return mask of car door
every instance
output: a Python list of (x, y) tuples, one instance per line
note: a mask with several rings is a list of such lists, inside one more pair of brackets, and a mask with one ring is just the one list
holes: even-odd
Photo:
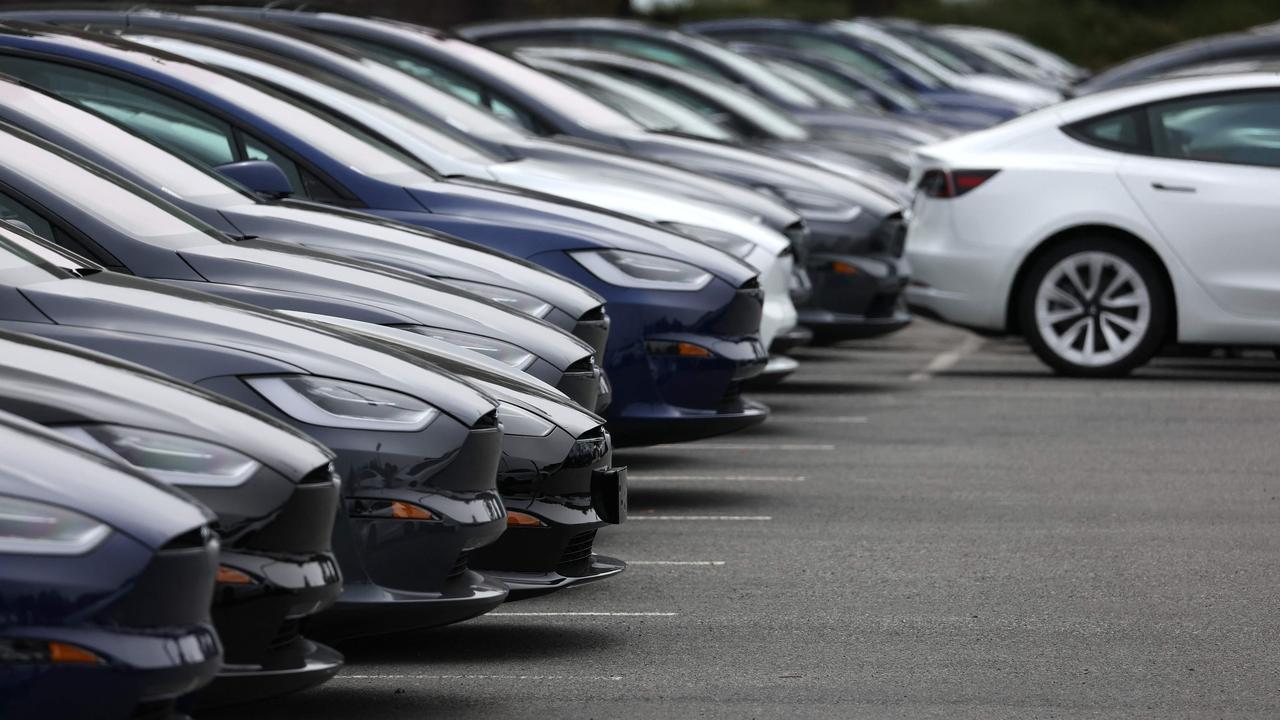
[(1121, 166), (1122, 181), (1153, 225), (1214, 301), (1230, 314), (1249, 317), (1276, 318), (1280, 310), (1280, 180), (1280, 89), (1212, 94), (1154, 104), (1138, 111), (1150, 134), (1150, 156), (1130, 156)]

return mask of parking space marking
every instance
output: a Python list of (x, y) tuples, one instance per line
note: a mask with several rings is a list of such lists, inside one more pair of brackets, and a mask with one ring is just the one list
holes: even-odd
[(562, 612), (492, 612), (480, 617), (673, 617), (678, 614), (674, 612), (616, 612), (594, 611), (566, 611)]
[(628, 566), (725, 566), (727, 561), (717, 560), (669, 561), (659, 560), (627, 560)]
[(685, 444), (656, 445), (648, 447), (650, 449), (657, 449), (664, 452), (675, 451), (733, 450), (788, 451), (830, 451), (835, 449), (835, 445), (825, 444), (708, 444), (689, 443)]
[(724, 515), (633, 515), (629, 514), (626, 521), (771, 521), (773, 516), (746, 516)]
[(864, 424), (869, 422), (868, 416), (827, 416), (805, 415), (780, 415), (770, 417), (769, 422), (795, 422), (818, 423), (857, 424)]
[(383, 679), (406, 680), (551, 680), (587, 681), (621, 681), (624, 676), (583, 676), (561, 675), (490, 675), (448, 674), (442, 675), (420, 674), (356, 674), (354, 675), (339, 675), (331, 679), (336, 681), (347, 680), (379, 680)]
[(934, 357), (924, 369), (909, 376), (908, 380), (912, 382), (921, 382), (930, 380), (934, 375), (955, 366), (961, 360), (981, 348), (983, 344), (983, 339), (975, 335), (969, 335), (957, 346)]
[(766, 476), (726, 475), (722, 476), (708, 475), (628, 475), (628, 481), (697, 481), (720, 482), (804, 482), (808, 480), (807, 476)]

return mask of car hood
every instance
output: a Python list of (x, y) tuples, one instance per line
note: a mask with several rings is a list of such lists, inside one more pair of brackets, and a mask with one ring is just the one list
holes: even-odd
[(861, 208), (864, 213), (881, 218), (899, 211), (898, 205), (852, 180), (806, 164), (710, 141), (666, 135), (646, 134), (625, 139), (627, 144), (646, 156), (656, 155), (662, 159), (697, 167), (699, 171), (730, 177), (736, 181), (754, 187), (795, 188), (839, 197)]
[(548, 302), (576, 318), (602, 305), (605, 300), (587, 288), (524, 260), (448, 235), (373, 216), (315, 204), (291, 201), (277, 204), (249, 204), (221, 210), (231, 223), (247, 235), (258, 236), (434, 277), (455, 279), (515, 288)]
[(575, 437), (604, 424), (605, 420), (574, 402), (558, 390), (537, 379), (477, 353), (431, 338), (388, 327), (331, 317), (303, 316), (319, 322), (331, 323), (374, 340), (386, 343), (405, 353), (416, 356), (462, 377), (494, 399), (516, 404), (558, 425)]
[(753, 269), (725, 253), (652, 224), (599, 208), (556, 197), (473, 179), (456, 179), (448, 182), (408, 188), (409, 192), (431, 213), (466, 216), (480, 212), (483, 221), (523, 228), (543, 233), (544, 241), (558, 243), (540, 246), (540, 251), (609, 248), (680, 258), (709, 272), (737, 287), (756, 275)]
[(927, 143), (939, 141), (956, 134), (949, 130), (920, 121), (899, 117), (886, 117), (843, 110), (823, 109), (797, 110), (793, 113), (803, 124), (815, 131), (843, 131), (864, 136), (868, 134), (893, 137), (902, 142)]
[(959, 78), (958, 83), (963, 89), (1003, 99), (1027, 109), (1037, 109), (1060, 101), (1064, 98), (1059, 92), (1027, 82), (987, 75), (964, 75)]
[(7, 414), (0, 414), (0, 447), (5, 448), (5, 461), (0, 468), (0, 494), (65, 507), (92, 517), (131, 537), (152, 549), (158, 549), (172, 539), (208, 524), (213, 518), (212, 514), (183, 493), (163, 485), (123, 465), (89, 452), (77, 444), (38, 425)]
[(593, 146), (588, 142), (570, 138), (538, 139), (521, 142), (516, 149), (522, 156), (550, 162), (591, 177), (599, 177), (603, 183), (622, 182), (666, 192), (676, 190), (685, 197), (730, 207), (749, 217), (758, 217), (768, 226), (781, 231), (800, 221), (800, 216), (787, 206), (746, 186), (693, 172), (668, 164), (619, 153), (610, 149)]
[(661, 191), (616, 180), (605, 181), (596, 173), (584, 173), (581, 167), (567, 167), (542, 160), (524, 160), (492, 166), (491, 170), (497, 180), (504, 183), (557, 196), (623, 213), (655, 223), (672, 222), (718, 229), (748, 240), (774, 254), (780, 253), (789, 246), (789, 241), (777, 231), (737, 212), (694, 199), (688, 199), (674, 190)]
[[(120, 274), (103, 272), (91, 276), (31, 283), (19, 288), (24, 296), (55, 324), (159, 339), (185, 351), (157, 357), (152, 366), (190, 383), (222, 376), (281, 373), (301, 373), (353, 381), (404, 392), (428, 402), (468, 427), (495, 408), (489, 399), (446, 372), (363, 341), (342, 331), (305, 323), (274, 312)], [(200, 364), (187, 361), (211, 348), (217, 355)]]
[[(412, 324), (476, 334), (512, 343), (532, 352), (561, 370), (594, 353), (592, 348), (576, 338), (536, 318), (429, 278), (301, 247), (264, 240), (251, 240), (233, 244), (219, 243), (184, 249), (178, 254), (199, 273), (213, 283), (242, 286), (254, 292), (290, 292), (290, 299), (280, 298), (275, 302), (286, 305), (275, 309), (307, 310), (309, 295), (324, 314), (344, 314), (347, 306), (356, 320), (382, 314), (381, 323)], [(264, 304), (273, 302), (263, 296)]]
[(245, 454), (293, 481), (332, 460), (332, 453), (303, 434), (257, 411), (144, 367), (103, 354), (27, 335), (0, 332), (0, 406), (43, 425), (84, 424), (101, 423), (136, 427), (192, 437), (229, 447)]

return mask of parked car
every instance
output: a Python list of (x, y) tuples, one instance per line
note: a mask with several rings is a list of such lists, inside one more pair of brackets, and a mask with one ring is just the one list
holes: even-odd
[(1280, 342), (1280, 326), (1271, 311), (1280, 300), (1273, 280), (1280, 271), (1280, 256), (1272, 239), (1280, 212), (1269, 186), (1280, 160), (1273, 138), (1280, 129), (1280, 84), (1272, 73), (1173, 80), (1087, 96), (989, 130), (920, 150), (919, 191), (909, 230), (908, 251), (918, 279), (908, 293), (912, 303), (951, 322), (990, 331), (1022, 332), (1039, 357), (1060, 373), (1085, 376), (1120, 376), (1143, 364), (1167, 342), (1273, 346)]
[(493, 357), (556, 386), (584, 406), (595, 408), (602, 384), (600, 371), (595, 365), (593, 347), (528, 315), (421, 276), (261, 238), (236, 240), (188, 215), (162, 198), (21, 130), (0, 121), (0, 218), (17, 218), (36, 234), (115, 270), (274, 309), (308, 311), (386, 324), (453, 342)]
[[(515, 54), (518, 59), (540, 70), (561, 76), (572, 75), (566, 64), (592, 70), (620, 81), (650, 90), (691, 109), (707, 121), (729, 133), (732, 140), (755, 149), (810, 163), (830, 172), (843, 175), (891, 196), (901, 196), (899, 190), (909, 171), (911, 149), (921, 142), (885, 137), (829, 137), (812, 133), (778, 108), (757, 97), (720, 82), (677, 68), (616, 53), (577, 48), (538, 47), (519, 49)], [(577, 85), (600, 84), (594, 76), (580, 73), (576, 75)], [(627, 104), (614, 105), (606, 94), (601, 101), (641, 122), (640, 118), (630, 115)]]
[(1156, 77), (1191, 67), (1213, 63), (1248, 60), (1273, 59), (1280, 57), (1280, 33), (1271, 31), (1253, 32), (1245, 31), (1202, 37), (1168, 46), (1136, 57), (1098, 73), (1074, 88), (1075, 95), (1085, 95), (1118, 88), (1150, 80)]
[[(547, 175), (521, 175), (521, 186), (596, 205), (658, 223), (738, 257), (759, 271), (764, 300), (760, 334), (762, 343), (768, 348), (776, 337), (796, 327), (796, 310), (791, 298), (791, 284), (795, 252), (789, 239), (751, 219), (709, 204), (688, 201), (669, 191), (660, 193), (644, 189), (605, 183), (590, 175), (569, 176), (561, 174), (549, 182)], [(433, 144), (432, 137), (439, 135), (421, 122), (375, 102), (353, 86), (339, 87), (341, 78), (317, 78), (304, 67), (285, 58), (277, 58), (241, 46), (214, 47), (205, 39), (188, 36), (163, 36), (126, 33), (126, 38), (261, 81), (302, 107), (339, 115), (362, 131), (376, 135), (403, 152), (417, 158), (442, 175), (441, 164), (453, 165), (446, 142), (443, 157), (440, 144)], [(787, 357), (772, 358), (762, 374), (779, 378), (792, 372), (798, 364)]]
[(343, 593), (331, 608), (308, 620), (309, 631), (322, 638), (395, 631), (448, 623), (486, 612), (505, 600), (507, 587), (466, 567), (468, 553), (495, 540), (506, 527), (506, 515), (495, 485), (502, 441), (495, 402), (451, 375), (363, 338), (209, 295), (112, 272), (16, 229), (0, 228), (0, 305), (0, 328), (72, 344), (135, 362), (239, 402), (299, 429), (334, 451), (343, 491), (342, 508), (333, 527), (332, 546), (343, 576)]
[(339, 670), (343, 658), (337, 651), (304, 638), (299, 632), (308, 617), (329, 606), (341, 593), (341, 577), (329, 544), (340, 493), (330, 451), (285, 425), (206, 391), (112, 357), (33, 337), (0, 332), (0, 410), (45, 426), (157, 480), (178, 487), (215, 512), (221, 549), (211, 616), (225, 652), (217, 680), (198, 694), (201, 705), (240, 702), (296, 691), (325, 682)]
[(1069, 84), (1077, 83), (1089, 77), (1089, 71), (1040, 46), (1036, 45), (1017, 35), (989, 28), (953, 25), (933, 26), (937, 34), (953, 38), (975, 49), (993, 51), (1015, 59), (1042, 70)]
[(696, 22), (682, 27), (686, 32), (701, 34), (727, 42), (734, 41), (783, 46), (841, 63), (871, 75), (875, 80), (915, 94), (922, 100), (939, 108), (993, 113), (1008, 117), (1019, 115), (1026, 108), (1008, 100), (950, 86), (943, 80), (909, 63), (866, 40), (828, 25), (791, 20), (760, 18), (745, 18)]
[(779, 69), (784, 68), (807, 76), (854, 102), (873, 104), (890, 115), (900, 115), (925, 121), (933, 124), (965, 131), (988, 127), (1015, 115), (1012, 111), (1005, 113), (980, 110), (966, 110), (936, 106), (920, 96), (875, 77), (873, 73), (815, 54), (779, 45), (735, 41), (728, 46), (734, 51), (754, 57)]
[[(774, 194), (797, 208), (814, 238), (807, 265), (815, 287), (810, 301), (800, 308), (800, 320), (821, 339), (835, 340), (889, 333), (906, 325), (911, 318), (897, 303), (906, 280), (897, 249), (901, 223), (897, 204), (868, 188), (812, 166), (715, 143), (644, 132), (643, 127), (578, 90), (501, 55), (421, 27), (324, 13), (226, 8), (218, 11), (303, 27), (346, 42), (363, 53), (464, 98), (500, 98), (520, 111), (506, 116), (543, 135), (566, 135), (739, 182)], [(477, 94), (467, 89), (480, 87), (485, 92)]]
[[(758, 338), (763, 297), (751, 268), (707, 245), (638, 221), (475, 182), (446, 183), (425, 173), (419, 164), (375, 141), (354, 136), (338, 122), (305, 111), (275, 95), (167, 54), (163, 67), (154, 63), (154, 51), (91, 34), (38, 30), (0, 35), (0, 64), (3, 70), (113, 119), (163, 145), (212, 166), (219, 158), (208, 157), (207, 134), (168, 132), (175, 127), (218, 128), (220, 147), (239, 151), (230, 160), (268, 159), (316, 182), (323, 174), (326, 190), (308, 193), (312, 200), (341, 200), (325, 193), (362, 193), (369, 210), (386, 216), (468, 234), (493, 247), (514, 252), (604, 293), (620, 319), (612, 325), (606, 369), (617, 388), (608, 414), (615, 436), (629, 443), (682, 440), (726, 432), (763, 421), (768, 409), (738, 396), (740, 382), (761, 372), (768, 357)], [(236, 139), (245, 136), (260, 153), (250, 159)], [(81, 95), (86, 85), (94, 89), (91, 97)], [(293, 187), (315, 187), (300, 180)]]
[(170, 715), (178, 698), (210, 683), (221, 665), (222, 649), (209, 617), (218, 565), (218, 541), (211, 527), (213, 515), (183, 494), (161, 484), (125, 464), (96, 454), (38, 425), (7, 414), (0, 414), (0, 593), (0, 649), (4, 670), (0, 675), (0, 711), (7, 720), (90, 717), (107, 720)]
[(738, 87), (740, 91), (775, 106), (791, 116), (793, 122), (818, 137), (830, 136), (831, 141), (840, 139), (839, 133), (884, 137), (910, 143), (942, 140), (947, 134), (925, 124), (908, 122), (888, 123), (878, 116), (847, 109), (825, 109), (815, 98), (753, 59), (738, 54), (712, 39), (638, 21), (606, 18), (561, 18), (523, 21), (506, 21), (465, 26), (457, 30), (465, 39), (508, 54), (523, 48), (560, 47), (586, 48), (645, 60)]

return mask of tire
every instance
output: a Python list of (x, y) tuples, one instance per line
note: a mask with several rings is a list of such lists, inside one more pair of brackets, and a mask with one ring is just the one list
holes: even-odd
[(1025, 339), (1040, 359), (1060, 374), (1081, 377), (1121, 377), (1147, 362), (1166, 343), (1174, 302), (1157, 261), (1130, 245), (1099, 237), (1080, 237), (1055, 246), (1034, 261), (1019, 292), (1017, 309)]

